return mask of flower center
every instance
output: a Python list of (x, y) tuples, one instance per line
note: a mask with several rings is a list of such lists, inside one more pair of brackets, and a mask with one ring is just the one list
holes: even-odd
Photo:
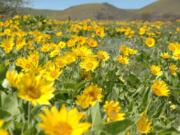
[(109, 115), (112, 119), (117, 117), (117, 112), (113, 111), (109, 113)]
[(153, 42), (151, 40), (147, 43), (150, 45), (152, 45)]
[(41, 94), (40, 90), (36, 89), (32, 86), (31, 85), (28, 89), (27, 87), (27, 94), (30, 98), (37, 99), (41, 96)]
[(72, 130), (72, 128), (68, 123), (64, 122), (59, 122), (58, 124), (54, 126), (54, 135), (71, 135), (72, 133), (73, 128)]
[(87, 67), (91, 69), (93, 66), (93, 65), (90, 61), (88, 64), (87, 62)]

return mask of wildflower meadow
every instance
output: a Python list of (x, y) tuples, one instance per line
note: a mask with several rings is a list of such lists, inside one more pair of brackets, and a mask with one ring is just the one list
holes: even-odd
[(0, 19), (0, 135), (138, 135), (142, 134), (155, 135), (176, 135), (180, 134), (180, 39), (180, 20), (172, 21), (104, 21), (82, 20), (84, 21), (59, 21), (42, 17), (28, 16), (17, 16), (7, 19)]

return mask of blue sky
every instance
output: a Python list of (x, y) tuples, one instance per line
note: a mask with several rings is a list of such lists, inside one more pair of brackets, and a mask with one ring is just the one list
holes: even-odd
[(71, 6), (82, 4), (89, 3), (100, 3), (107, 2), (116, 6), (117, 7), (125, 9), (135, 9), (143, 7), (146, 5), (147, 5), (155, 1), (158, 1), (156, 0), (31, 0), (32, 2), (31, 1), (30, 7), (41, 9), (52, 9), (61, 10), (67, 8)]

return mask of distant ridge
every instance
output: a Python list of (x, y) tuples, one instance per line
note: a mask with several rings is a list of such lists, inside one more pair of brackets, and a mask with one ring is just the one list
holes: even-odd
[(33, 15), (40, 15), (47, 16), (54, 19), (66, 20), (67, 19), (85, 19), (106, 20), (126, 20), (143, 19), (147, 20), (148, 18), (149, 20), (156, 19), (175, 19), (180, 18), (180, 0), (159, 0), (149, 5), (137, 10), (132, 10), (120, 9), (110, 4), (106, 3), (99, 4), (101, 3), (84, 4), (71, 7), (64, 10), (44, 10), (36, 9), (26, 8), (19, 10), (19, 14), (24, 14), (24, 15), (28, 14)]
[(144, 7), (138, 11), (141, 14), (148, 14), (152, 16), (153, 17), (158, 17), (156, 18), (162, 17), (160, 18), (166, 17), (164, 18), (171, 17), (178, 17), (176, 18), (180, 17), (180, 0), (158, 0), (158, 1), (153, 3), (149, 5)]
[(67, 9), (64, 10), (62, 15), (62, 19), (64, 19), (68, 16), (72, 18), (73, 19), (86, 19), (88, 18), (102, 20), (113, 20), (118, 19), (116, 20), (123, 19), (127, 19), (133, 16), (133, 14), (126, 10), (120, 9), (112, 5), (107, 3), (99, 4), (93, 3), (95, 4), (87, 4), (71, 7)]

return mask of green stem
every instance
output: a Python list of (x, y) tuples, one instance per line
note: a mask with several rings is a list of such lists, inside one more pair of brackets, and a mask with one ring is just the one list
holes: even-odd
[(31, 104), (32, 103), (28, 102), (28, 129), (30, 127), (31, 117)]
[[(145, 110), (146, 114), (147, 113), (149, 109), (152, 102), (152, 96), (151, 94), (149, 98), (149, 94), (150, 90), (148, 93), (148, 99), (146, 99), (150, 101), (149, 102)], [(149, 90), (148, 88), (147, 90)]]

